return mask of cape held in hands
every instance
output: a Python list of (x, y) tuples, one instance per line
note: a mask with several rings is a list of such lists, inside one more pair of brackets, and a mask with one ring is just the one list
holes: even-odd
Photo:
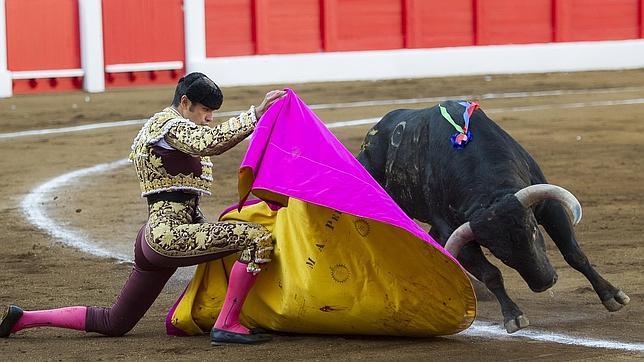
[[(467, 328), (475, 318), (476, 300), (468, 277), (458, 262), (402, 211), (390, 197), (293, 91), (288, 89), (286, 96), (276, 102), (263, 116), (254, 132), (239, 172), (240, 204), (225, 211), (219, 220), (256, 222), (265, 226), (274, 234), (275, 248), (271, 263), (264, 266), (243, 307), (242, 320), (247, 326), (287, 332), (308, 333), (419, 336), (454, 334)], [(199, 265), (193, 279), (167, 315), (168, 334), (187, 335), (200, 334), (210, 329), (223, 303), (227, 285), (227, 275), (236, 259), (234, 255), (225, 259)], [(262, 199), (246, 201), (251, 193)]]

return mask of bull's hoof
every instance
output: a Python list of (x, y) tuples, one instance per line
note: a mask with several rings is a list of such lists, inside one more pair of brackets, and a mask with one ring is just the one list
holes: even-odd
[(506, 331), (510, 334), (515, 332), (528, 326), (529, 326), (529, 320), (524, 315), (520, 315), (516, 317), (515, 318), (505, 322), (504, 324)]
[(630, 302), (630, 298), (623, 291), (619, 290), (612, 298), (602, 301), (602, 302), (606, 309), (612, 312), (620, 310), (622, 307)]

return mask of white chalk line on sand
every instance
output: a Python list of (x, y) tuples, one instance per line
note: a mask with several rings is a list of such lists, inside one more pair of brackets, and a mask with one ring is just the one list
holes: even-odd
[[(65, 228), (49, 217), (43, 207), (51, 198), (52, 191), (80, 182), (82, 178), (98, 173), (112, 171), (130, 164), (126, 158), (112, 162), (100, 164), (61, 175), (46, 182), (34, 189), (22, 200), (21, 207), (23, 212), (31, 223), (59, 240), (64, 244), (74, 247), (95, 256), (115, 258), (120, 261), (131, 262), (131, 257), (108, 250), (92, 243), (82, 233)], [(525, 339), (594, 348), (600, 348), (639, 352), (644, 352), (644, 344), (577, 337), (563, 334), (534, 330), (521, 330), (509, 336), (501, 326), (487, 322), (477, 321), (470, 327), (459, 335), (486, 338), (508, 340)], [(498, 112), (516, 112), (556, 108), (574, 108), (596, 106), (609, 106), (625, 104), (639, 104), (644, 103), (644, 99), (631, 100), (582, 102), (563, 104), (487, 109), (487, 113)], [(329, 129), (370, 124), (377, 122), (380, 118), (363, 119), (325, 124)]]
[(120, 261), (131, 261), (129, 256), (113, 252), (96, 245), (90, 241), (81, 233), (64, 227), (48, 216), (43, 206), (52, 200), (52, 192), (59, 189), (69, 187), (71, 184), (79, 182), (84, 177), (98, 173), (111, 171), (124, 166), (128, 164), (128, 160), (124, 159), (109, 163), (105, 163), (67, 173), (47, 181), (31, 191), (21, 202), (21, 207), (28, 220), (34, 225), (56, 238), (60, 240), (65, 244), (79, 249), (90, 254), (102, 257), (116, 258)]
[[(644, 87), (622, 87), (618, 88), (611, 88), (568, 90), (532, 91), (518, 92), (488, 93), (477, 95), (473, 94), (435, 97), (362, 101), (339, 103), (333, 103), (310, 105), (309, 108), (316, 110), (365, 107), (391, 105), (398, 105), (428, 103), (445, 101), (451, 99), (500, 99), (570, 95), (610, 94), (644, 90)], [(107, 128), (119, 127), (142, 124), (147, 120), (145, 119), (130, 120), (98, 123), (77, 126), (23, 131), (4, 133), (0, 133), (0, 140), (5, 140), (23, 137), (53, 134), (77, 132)], [(238, 115), (241, 111), (226, 112), (218, 113), (217, 117), (225, 117)], [(621, 103), (624, 104), (639, 104), (638, 99), (633, 99), (634, 103)], [(540, 109), (544, 108), (528, 108), (525, 110)], [(549, 107), (547, 106), (531, 106), (534, 107)]]
[(626, 342), (578, 337), (564, 334), (532, 329), (524, 329), (509, 335), (501, 326), (489, 322), (479, 321), (475, 321), (472, 326), (457, 335), (487, 338), (493, 338), (501, 340), (515, 340), (528, 339), (538, 341), (578, 346), (619, 350), (634, 352), (644, 352), (644, 343)]

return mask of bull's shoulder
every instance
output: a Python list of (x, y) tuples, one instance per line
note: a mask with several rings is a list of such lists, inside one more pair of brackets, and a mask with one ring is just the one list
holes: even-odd
[(387, 123), (394, 123), (396, 124), (405, 121), (413, 120), (417, 119), (422, 118), (423, 114), (426, 114), (428, 109), (425, 108), (421, 109), (397, 109), (389, 112), (383, 116), (382, 121), (385, 121)]
[(398, 109), (391, 111), (384, 116), (382, 120), (389, 124), (394, 124), (403, 122), (427, 123), (437, 118), (444, 118), (441, 108), (444, 108), (454, 118), (460, 118), (464, 111), (463, 104), (466, 101), (460, 100), (445, 100), (431, 107), (416, 109)]

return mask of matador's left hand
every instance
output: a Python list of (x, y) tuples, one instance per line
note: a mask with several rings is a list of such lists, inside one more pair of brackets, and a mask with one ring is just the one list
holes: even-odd
[(286, 94), (286, 91), (282, 90), (272, 90), (266, 94), (264, 99), (260, 105), (255, 108), (255, 114), (257, 119), (261, 118), (261, 117), (265, 112), (273, 103)]
[(254, 227), (249, 227), (247, 236), (250, 241), (242, 251), (238, 260), (243, 263), (247, 264), (247, 271), (253, 273), (257, 273), (261, 270), (260, 265), (271, 262), (270, 258), (273, 250), (273, 241), (272, 234), (262, 226), (258, 224), (249, 223), (248, 225)]

